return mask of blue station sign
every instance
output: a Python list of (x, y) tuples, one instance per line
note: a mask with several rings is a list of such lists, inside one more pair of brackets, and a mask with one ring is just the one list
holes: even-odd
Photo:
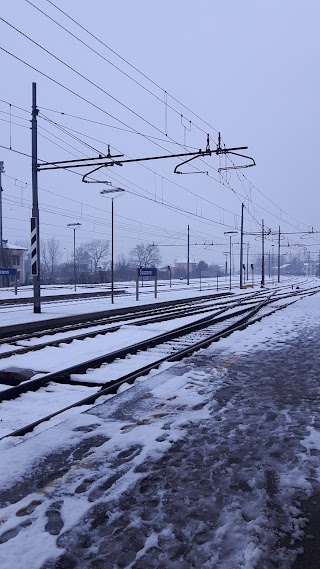
[(140, 277), (157, 277), (157, 268), (153, 267), (144, 267), (146, 268), (141, 267), (138, 269), (139, 273), (138, 273)]
[(14, 268), (0, 268), (0, 276), (16, 276), (16, 274), (17, 270)]

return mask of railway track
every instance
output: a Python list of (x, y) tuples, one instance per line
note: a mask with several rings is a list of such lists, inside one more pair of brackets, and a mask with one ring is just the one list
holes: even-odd
[[(7, 406), (12, 416), (19, 415), (19, 407), (23, 406), (23, 395), (30, 397), (31, 392), (43, 392), (45, 400), (54, 397), (55, 390), (68, 386), (76, 400), (62, 408), (56, 408), (48, 414), (39, 417), (39, 407), (36, 413), (28, 413), (34, 420), (17, 429), (10, 430), (10, 426), (0, 439), (11, 437), (22, 437), (40, 425), (60, 415), (60, 421), (71, 409), (93, 405), (97, 399), (114, 394), (125, 384), (132, 384), (136, 379), (157, 369), (163, 364), (177, 361), (237, 330), (243, 329), (252, 323), (281, 309), (307, 295), (319, 293), (319, 287), (306, 291), (293, 291), (289, 298), (289, 293), (283, 294), (281, 299), (276, 294), (270, 294), (262, 299), (256, 300), (255, 305), (239, 307), (231, 313), (204, 317), (197, 321), (151, 338), (101, 356), (53, 373), (49, 373), (22, 383), (17, 386), (0, 392), (0, 407)], [(90, 392), (88, 396), (79, 398), (80, 390), (82, 394), (86, 388)], [(46, 401), (43, 408), (48, 407)]]
[(17, 325), (0, 327), (0, 344), (10, 341), (20, 341), (20, 340), (46, 334), (54, 334), (61, 330), (68, 331), (106, 323), (115, 322), (131, 318), (136, 318), (149, 314), (163, 310), (164, 311), (171, 307), (172, 309), (176, 308), (183, 307), (189, 304), (196, 304), (204, 300), (217, 300), (230, 297), (230, 293), (219, 293), (208, 297), (208, 294), (192, 299), (184, 299), (160, 302), (153, 304), (141, 305), (119, 308), (112, 310), (105, 310), (65, 317), (56, 318), (49, 320), (28, 323), (20, 325), (21, 332), (17, 334)]
[[(224, 299), (225, 302), (233, 303), (236, 298), (243, 299), (243, 294), (235, 295), (229, 292), (219, 292), (208, 296), (208, 293), (194, 298), (185, 298), (178, 300), (158, 302), (155, 304), (140, 305), (131, 307), (118, 308), (112, 311), (106, 310), (99, 312), (88, 313), (65, 317), (61, 317), (43, 321), (31, 322), (18, 325), (21, 332), (17, 334), (17, 325), (5, 326), (0, 328), (0, 346), (4, 344), (21, 342), (33, 338), (39, 338), (45, 335), (53, 335), (62, 331), (66, 332), (79, 330), (110, 323), (116, 323), (134, 318), (136, 319), (145, 317), (156, 313), (160, 314), (161, 310), (168, 313), (168, 308), (178, 309), (188, 305), (196, 305), (208, 299), (214, 302), (218, 299)], [(248, 298), (254, 298), (258, 295), (262, 296), (268, 294), (268, 290), (264, 289), (260, 289), (248, 293)], [(283, 285), (280, 290), (291, 289), (291, 285)]]
[[(118, 314), (112, 313), (108, 316), (102, 318), (86, 319), (82, 322), (62, 326), (56, 324), (50, 327), (46, 324), (41, 324), (44, 329), (6, 336), (0, 338), (0, 360), (15, 355), (40, 350), (47, 347), (70, 343), (74, 340), (82, 340), (117, 331), (121, 326), (130, 324), (138, 326), (170, 320), (203, 313), (214, 310), (217, 314), (221, 311), (225, 311), (236, 306), (239, 302), (249, 304), (256, 302), (256, 297), (263, 298), (270, 293), (265, 290), (259, 290), (246, 295), (241, 295), (234, 297), (215, 295), (211, 297), (206, 296), (194, 299), (185, 299), (178, 302), (157, 304), (145, 309), (122, 311)], [(4, 374), (0, 372), (0, 377), (5, 381)], [(48, 336), (54, 336), (53, 340), (48, 340)], [(292, 296), (292, 290), (287, 294)], [(284, 288), (280, 294), (284, 294)]]
[[(122, 325), (132, 325), (139, 326), (171, 320), (176, 320), (190, 315), (194, 316), (213, 311), (218, 315), (239, 305), (239, 300), (231, 299), (219, 302), (215, 298), (211, 301), (207, 299), (199, 303), (199, 301), (190, 302), (180, 307), (156, 308), (140, 312), (130, 319), (129, 315), (123, 315), (116, 317), (111, 316), (94, 322), (89, 322), (66, 326), (61, 330), (55, 329), (36, 332), (32, 334), (21, 334), (13, 337), (0, 339), (0, 346), (2, 346), (0, 354), (0, 360), (14, 355), (27, 353), (31, 351), (36, 351), (51, 346), (57, 346), (70, 343), (76, 340), (81, 340), (111, 333), (119, 330)], [(256, 301), (257, 293), (240, 300), (242, 305), (253, 305)], [(48, 336), (54, 335), (55, 339), (40, 341)]]

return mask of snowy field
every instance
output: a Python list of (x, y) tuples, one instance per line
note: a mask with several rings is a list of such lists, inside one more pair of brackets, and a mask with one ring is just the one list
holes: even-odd
[[(243, 332), (237, 332), (182, 362), (136, 383), (134, 387), (83, 413), (69, 418), (56, 426), (48, 424), (46, 431), (33, 433), (19, 440), (8, 440), (1, 450), (0, 483), (1, 492), (0, 567), (4, 569), (110, 568), (155, 569), (162, 568), (247, 569), (292, 568), (297, 555), (320, 535), (307, 525), (308, 505), (319, 496), (320, 484), (320, 416), (319, 349), (320, 295), (315, 294), (251, 326)], [(314, 568), (314, 562), (306, 561), (298, 567)]]

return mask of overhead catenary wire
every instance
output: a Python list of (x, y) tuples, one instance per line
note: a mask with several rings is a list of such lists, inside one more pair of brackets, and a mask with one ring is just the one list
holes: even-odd
[[(3, 18), (0, 16), (0, 20), (13, 29), (46, 53), (58, 61), (90, 84), (98, 89), (139, 118), (145, 122), (150, 126), (159, 132), (165, 134), (163, 131), (125, 104), (101, 87), (70, 65), (37, 42)], [(152, 140), (150, 141), (162, 148), (167, 152), (169, 151), (163, 147)], [(192, 163), (192, 168), (197, 171), (200, 170)], [(217, 170), (211, 166), (213, 165), (206, 165), (214, 170)], [(199, 157), (200, 162), (207, 163)], [(177, 143), (183, 148), (185, 148), (183, 144)], [(121, 123), (123, 122), (118, 119), (115, 119)], [(147, 139), (148, 139), (148, 135), (144, 135)], [(171, 141), (175, 140), (169, 137)]]
[[(123, 61), (142, 76), (164, 93), (181, 106), (196, 117), (202, 122), (217, 133), (220, 131), (204, 120), (185, 105), (177, 99), (170, 93), (165, 89), (159, 85), (153, 80), (140, 70), (119, 54), (99, 38), (96, 36), (81, 24), (60, 8), (50, 0), (45, 0), (84, 31), (111, 52)], [(179, 114), (182, 114), (171, 107), (170, 108)], [(141, 87), (149, 92), (149, 90), (144, 86)], [(30, 0), (25, 0), (30, 4), (31, 4)], [(131, 77), (130, 77), (133, 81), (138, 82)], [(32, 4), (34, 8), (38, 8), (33, 4)], [(119, 70), (124, 74), (123, 70)], [(203, 132), (207, 132), (199, 128)], [(47, 14), (42, 11), (46, 16)], [(62, 25), (58, 23), (61, 27)]]
[[(208, 218), (195, 215), (191, 212), (189, 212), (178, 207), (168, 203), (169, 204), (161, 204), (165, 207), (173, 210), (189, 218), (189, 219), (200, 218), (207, 223), (212, 223), (216, 225), (220, 225), (229, 229), (233, 227), (233, 226), (216, 222)], [(154, 199), (150, 197), (144, 196), (136, 192), (130, 192), (135, 195), (148, 200), (154, 202)], [(10, 149), (13, 151), (23, 155), (31, 158), (31, 156), (25, 153), (23, 153), (13, 149)], [(77, 172), (73, 172), (69, 170), (69, 172), (74, 174), (78, 174)], [(1, 147), (6, 148), (10, 150), (9, 148), (2, 145), (0, 145)], [(130, 193), (129, 189), (128, 187), (126, 191)], [(118, 174), (117, 174), (120, 178), (124, 178)], [(132, 184), (138, 186), (129, 181)]]
[[(161, 176), (161, 178), (171, 184), (196, 197), (200, 198), (200, 196), (191, 190), (171, 180), (170, 179), (144, 164), (137, 164), (151, 172), (156, 175)], [(223, 210), (224, 211), (233, 215), (237, 215), (235, 213), (217, 204), (206, 198), (201, 196), (201, 199), (207, 203), (209, 203)], [(122, 153), (122, 151), (118, 149), (113, 147), (116, 152)], [(128, 154), (124, 154), (125, 157), (132, 158)], [(85, 135), (77, 130), (78, 134)], [(54, 123), (57, 128), (61, 126)], [(99, 141), (102, 144), (106, 144), (105, 142)], [(42, 117), (46, 120), (49, 120), (45, 117)], [(98, 149), (94, 149), (98, 152)]]
[[(256, 203), (257, 207), (259, 207), (271, 215), (273, 216), (276, 214), (274, 214), (268, 210), (264, 209), (266, 208), (261, 208), (262, 207), (257, 204)], [(194, 196), (198, 196), (195, 193), (185, 188), (182, 188), (186, 191), (193, 194)], [(205, 198), (200, 198), (203, 199), (209, 203), (210, 203), (217, 206), (215, 207), (221, 207), (219, 206), (218, 206), (209, 200), (208, 200)], [(259, 222), (255, 217), (250, 214), (253, 220), (258, 224), (259, 224)], [(225, 184), (232, 189), (237, 196), (238, 193), (230, 186), (229, 182), (228, 184)], [(242, 200), (243, 200), (243, 196), (241, 195), (237, 198)], [(145, 166), (143, 167), (145, 167), (155, 173), (155, 171)], [(244, 189), (245, 191), (245, 189), (241, 180), (240, 181), (240, 182)], [(247, 198), (249, 201), (249, 197), (247, 194)], [(251, 203), (254, 203), (251, 198)], [(229, 211), (227, 210), (225, 210), (225, 208), (221, 208), (224, 209), (225, 211)], [(177, 185), (176, 183), (173, 184)], [(116, 148), (115, 150), (117, 150)], [(199, 195), (198, 197), (200, 197)], [(237, 174), (238, 176), (238, 173)]]
[[(259, 207), (271, 215), (273, 216), (276, 215), (262, 207), (257, 204), (257, 207)], [(23, 153), (13, 149), (10, 149), (15, 152), (16, 152), (25, 156), (31, 156), (24, 153)], [(201, 198), (203, 199), (209, 203), (210, 203), (213, 205), (218, 205), (211, 202), (205, 198)], [(194, 195), (197, 195), (195, 194), (189, 190), (188, 190), (185, 188), (181, 187), (182, 189), (191, 193)], [(231, 227), (230, 225), (222, 224), (219, 225), (223, 225), (226, 227)], [(174, 182), (171, 182), (171, 180), (167, 180), (171, 183), (173, 183), (177, 185), (179, 185)], [(255, 219), (256, 223), (260, 224), (259, 223), (258, 220)], [(170, 205), (166, 204), (167, 207), (171, 207)], [(177, 210), (177, 208), (176, 206), (172, 206), (175, 207), (173, 208)], [(61, 148), (64, 148), (59, 145), (57, 145)], [(139, 195), (141, 196), (139, 197), (145, 197), (143, 196)], [(17, 125), (20, 126), (24, 126), (22, 125)], [(1, 146), (5, 148), (7, 147)], [(213, 223), (217, 223), (219, 222), (215, 222)], [(221, 206), (216, 206), (219, 207)], [(224, 210), (227, 211), (229, 210)], [(190, 211), (189, 214), (190, 216)], [(47, 138), (46, 136), (45, 138)], [(52, 140), (51, 142), (53, 142)], [(185, 213), (187, 213), (186, 211)], [(196, 217), (198, 217), (197, 215)], [(242, 196), (241, 197), (242, 199)], [(250, 215), (250, 212), (249, 213)]]
[[(141, 120), (145, 122), (160, 133), (165, 134), (164, 132), (155, 125), (143, 117), (138, 113), (122, 102), (96, 83), (87, 77), (70, 65), (37, 42), (29, 36), (20, 30), (12, 24), (0, 16), (0, 20), (21, 35), (26, 39), (31, 42), (46, 53), (73, 72), (116, 102), (132, 113)], [(109, 113), (106, 113), (113, 118), (126, 126), (130, 126), (124, 123)], [(158, 146), (161, 146), (153, 140), (149, 140)], [(171, 141), (176, 142), (172, 137), (168, 137)], [(192, 167), (196, 170), (198, 170), (193, 164), (192, 163)], [(141, 135), (143, 136), (148, 139), (148, 135)], [(177, 143), (183, 148), (184, 148), (184, 145)], [(166, 152), (168, 152), (168, 150), (162, 147)]]
[[(267, 211), (270, 215), (275, 216), (275, 214), (272, 214), (274, 213), (268, 211), (268, 210), (265, 209), (265, 211)], [(232, 191), (233, 191), (236, 193), (238, 192), (235, 192), (236, 191), (232, 188), (231, 187)], [(256, 218), (255, 221), (257, 222)], [(260, 207), (262, 206), (257, 206)], [(12, 55), (11, 53), (10, 55)], [(118, 120), (117, 118), (116, 120)], [(225, 185), (224, 183), (223, 185)], [(218, 207), (220, 207), (219, 205)], [(6, 50), (5, 49), (5, 51), (6, 51)], [(7, 53), (8, 53), (8, 52), (7, 51)], [(15, 56), (14, 55), (14, 57), (15, 57)], [(19, 59), (19, 58), (18, 57), (18, 59)], [(20, 59), (20, 61), (21, 61), (21, 60)], [(24, 61), (24, 63), (25, 63), (25, 62)], [(28, 65), (28, 64), (27, 63), (27, 65)], [(41, 72), (40, 71), (40, 73), (41, 73)], [(51, 79), (52, 79), (52, 78), (51, 77)], [(131, 128), (131, 127), (130, 126), (130, 128)], [(213, 177), (213, 179), (214, 179), (214, 178)], [(217, 180), (216, 179), (216, 181), (217, 181)], [(241, 195), (241, 197), (242, 197), (242, 196)], [(204, 197), (204, 199), (205, 199), (205, 198)], [(263, 208), (262, 207), (262, 209), (263, 209)]]
[[(39, 46), (39, 44), (24, 34), (19, 30), (13, 26), (13, 28), (26, 37), (28, 37), (28, 39), (34, 43)], [(29, 64), (25, 62), (16, 56), (10, 53), (7, 50), (3, 50), (5, 51), (14, 57), (18, 59), (24, 63), (29, 66)], [(57, 81), (45, 74), (44, 75), (53, 81), (55, 82)], [(47, 50), (41, 46), (40, 47), (49, 53), (54, 57), (56, 57)], [(69, 66), (60, 60), (60, 58), (58, 58), (59, 61), (63, 63), (69, 67), (74, 70), (74, 69)], [(56, 82), (60, 85), (69, 90), (69, 88), (65, 86), (64, 86), (58, 82)], [(235, 192), (236, 193), (234, 189), (229, 186), (231, 185), (227, 184), (227, 186), (231, 188), (233, 192)], [(6, 23), (8, 23), (2, 18), (0, 18), (0, 19)], [(214, 180), (219, 182), (219, 180), (217, 180), (214, 178), (213, 178)], [(83, 98), (79, 94), (80, 98)], [(111, 116), (113, 116), (109, 114), (110, 113), (106, 113), (108, 114)], [(81, 75), (83, 74), (79, 74), (83, 77), (85, 77)], [(271, 215), (275, 215), (273, 214), (271, 213)], [(116, 117), (111, 117), (113, 118), (115, 118)], [(10, 26), (12, 25), (10, 24), (9, 24)], [(38, 70), (37, 70), (38, 72), (40, 71)], [(115, 119), (118, 120), (120, 119)], [(3, 49), (2, 47), (1, 49)], [(40, 73), (42, 73), (41, 71)], [(91, 104), (93, 104), (92, 102)], [(120, 122), (122, 122), (121, 120)], [(128, 126), (127, 124), (126, 126)], [(165, 148), (164, 150), (166, 150)], [(225, 185), (224, 183), (223, 185)], [(270, 213), (269, 211), (268, 213)], [(72, 93), (72, 90), (71, 91)]]
[[(165, 142), (167, 144), (179, 144), (175, 141), (157, 137), (144, 133), (137, 131), (133, 131), (132, 129), (128, 129), (105, 123), (95, 120), (90, 119), (86, 117), (82, 117), (66, 112), (46, 107), (42, 105), (39, 107), (40, 111), (40, 116), (44, 117), (51, 122), (61, 127), (64, 126), (60, 124), (47, 117), (41, 112), (42, 110), (63, 115), (64, 116), (76, 119), (90, 123), (106, 127), (128, 133), (134, 135), (139, 136), (153, 140), (161, 142)], [(198, 147), (189, 145), (184, 145), (185, 149), (198, 150)], [(71, 131), (77, 132), (76, 130), (66, 126), (63, 127)], [(85, 135), (89, 138), (93, 138), (91, 136)]]
[[(283, 222), (288, 223), (280, 216), (276, 215), (265, 208), (262, 208), (259, 203), (254, 202), (248, 194), (244, 188), (246, 196), (244, 196), (235, 190), (230, 184), (231, 183), (214, 179), (219, 183), (224, 186), (229, 187), (238, 197), (242, 201), (246, 199), (254, 206), (259, 208), (273, 216), (277, 219)], [(290, 215), (290, 214), (286, 212), (261, 191), (257, 188), (258, 187), (254, 184), (241, 172), (236, 171), (237, 176), (240, 182), (240, 176), (246, 179), (247, 182), (267, 199), (271, 204), (275, 206), (277, 210), (281, 211), (284, 216), (290, 217), (299, 224), (306, 225)], [(111, 126), (99, 121), (93, 121), (85, 117), (81, 117), (70, 114), (66, 112), (54, 109), (48, 108), (43, 109), (52, 112), (57, 113), (77, 119), (94, 123), (95, 124), (99, 124), (103, 126)], [(167, 178), (165, 178), (168, 182), (180, 187), (180, 188), (184, 187), (180, 185)], [(260, 220), (259, 222), (254, 215), (253, 217), (250, 211), (250, 215), (256, 223), (260, 224)], [(216, 206), (225, 211), (230, 211), (220, 206)], [(70, 127), (64, 127), (67, 129), (72, 130)], [(197, 194), (191, 192), (196, 196), (201, 197)], [(78, 131), (75, 131), (80, 134), (82, 134)], [(97, 140), (97, 141), (102, 143), (102, 141)], [(202, 197), (205, 201), (207, 199)], [(233, 166), (234, 163), (231, 159)], [(148, 167), (144, 165), (140, 166)], [(184, 188), (187, 191), (191, 191)], [(193, 146), (189, 148), (194, 148)], [(227, 158), (230, 159), (230, 157)]]
[[(79, 203), (78, 201), (74, 200), (71, 198), (57, 194), (57, 192), (51, 192), (41, 187), (40, 188), (41, 190), (46, 192), (51, 193), (56, 196), (70, 200), (77, 204)], [(183, 213), (187, 214), (188, 218), (194, 218), (193, 212), (189, 212), (182, 210), (178, 213)], [(131, 191), (130, 188), (127, 188), (127, 192), (138, 196), (139, 197), (145, 198), (145, 196), (136, 193)], [(163, 204), (166, 205), (164, 206), (169, 208), (169, 209), (173, 207), (176, 212), (179, 209), (175, 206), (171, 206), (170, 204)], [(74, 212), (68, 212), (68, 215), (74, 215)], [(54, 210), (55, 214), (57, 212), (57, 208), (55, 205)], [(210, 219), (206, 221), (209, 221), (211, 225), (212, 224), (212, 220)], [(86, 204), (84, 204), (88, 207), (93, 207), (93, 206)], [(18, 180), (22, 183), (28, 183), (21, 180)], [(146, 198), (150, 200), (148, 201), (153, 201), (153, 199), (151, 198)], [(136, 223), (140, 223), (137, 220)], [(150, 226), (152, 225), (148, 224), (146, 225)], [(229, 227), (225, 225), (224, 227)], [(203, 220), (206, 218), (202, 218)], [(97, 209), (99, 208), (94, 208)]]
[[(251, 218), (252, 216), (253, 218), (257, 224), (258, 225), (260, 225), (259, 221), (254, 217), (250, 213)], [(217, 204), (213, 204), (214, 203), (209, 200), (205, 200), (207, 199), (203, 198), (204, 200), (205, 201), (214, 205), (218, 205)], [(264, 211), (266, 211), (271, 215), (275, 215), (273, 214), (267, 210)], [(184, 189), (186, 190), (184, 191), (190, 191), (188, 190)], [(242, 182), (241, 183), (243, 186)], [(193, 193), (192, 191), (191, 193)], [(194, 195), (196, 195), (195, 193)], [(220, 206), (216, 206), (218, 207)], [(258, 207), (260, 207), (259, 205)], [(231, 213), (230, 211), (229, 213)]]
[[(166, 90), (159, 85), (145, 74), (141, 72), (138, 68), (134, 66), (104, 42), (97, 37), (88, 30), (68, 14), (49, 0), (46, 1), (58, 10), (88, 34), (118, 57), (124, 61), (132, 68), (159, 89), (164, 92), (194, 115), (194, 116), (198, 116), (199, 120), (205, 123), (211, 128), (217, 132), (217, 130), (192, 111), (185, 106)], [(27, 0), (28, 3), (48, 17), (58, 25), (63, 28), (66, 32), (71, 33), (69, 30), (62, 25), (36, 6)], [(104, 57), (90, 46), (84, 42), (74, 34), (72, 34), (77, 40), (82, 42), (90, 49), (95, 52), (98, 56)], [(253, 185), (257, 191), (266, 197), (257, 186)], [(290, 217), (299, 223), (301, 223), (297, 220), (279, 208), (283, 212)], [(121, 72), (124, 73), (118, 66), (114, 66)], [(105, 58), (105, 60), (112, 65), (114, 64)], [(142, 88), (146, 87), (137, 82)], [(136, 81), (130, 75), (129, 77), (130, 79)], [(156, 96), (150, 90), (147, 91)], [(269, 200), (277, 207), (272, 200)], [(246, 178), (247, 180), (246, 176), (242, 175)]]
[[(250, 202), (263, 211), (276, 218), (277, 220), (284, 221), (280, 216), (271, 212), (262, 206), (254, 202), (253, 201), (253, 200), (249, 198), (248, 194), (246, 194), (246, 196), (242, 195), (238, 192), (239, 193), (239, 197), (243, 200), (248, 199)], [(260, 223), (249, 211), (249, 213), (254, 221), (259, 224)], [(286, 223), (291, 226), (294, 227), (291, 223), (287, 221)], [(229, 157), (227, 158), (234, 164), (231, 158)], [(244, 187), (241, 181), (240, 182), (241, 184), (243, 188), (245, 188)], [(282, 209), (277, 206), (276, 205), (277, 209)], [(237, 175), (239, 176), (239, 174), (237, 171)], [(249, 181), (247, 177), (246, 179), (248, 181)], [(271, 199), (270, 202), (272, 202), (273, 203)]]
[[(61, 13), (85, 32), (123, 61), (142, 76), (159, 89), (165, 94), (166, 106), (169, 106), (167, 100), (168, 95), (195, 116), (209, 127), (217, 132), (219, 131), (192, 111), (157, 83), (141, 71), (108, 45), (67, 13), (50, 0), (46, 0), (48, 3)], [(33, 4), (30, 0), (26, 0), (28, 4), (39, 10), (43, 14), (83, 44), (97, 55), (101, 57), (110, 64), (116, 67), (116, 69), (127, 76), (133, 81), (139, 84), (139, 86), (146, 90), (155, 97), (156, 95), (140, 83), (126, 73), (117, 66), (116, 66), (106, 58), (69, 30), (46, 13)], [(175, 109), (171, 109), (178, 113)], [(158, 97), (159, 100), (163, 101)], [(245, 175), (243, 176), (247, 179)], [(261, 192), (262, 195), (265, 195)], [(297, 221), (294, 217), (295, 221)]]
[[(209, 218), (205, 216), (199, 216), (191, 212), (173, 204), (167, 203), (154, 202), (154, 199), (140, 194), (136, 191), (134, 191), (127, 187), (126, 192), (146, 200), (155, 203), (175, 212), (178, 214), (190, 219), (201, 219), (202, 223), (204, 223), (209, 226), (213, 225), (215, 226), (219, 225), (221, 226), (222, 224)], [(224, 223), (223, 227), (231, 228), (233, 227)], [(77, 172), (73, 172), (69, 170), (69, 172), (74, 174), (78, 174)]]
[[(259, 208), (273, 216), (275, 216), (276, 215), (265, 208), (262, 208), (259, 204), (254, 202), (248, 195), (239, 176), (239, 172), (236, 172), (236, 173), (241, 184), (246, 194), (246, 198), (254, 207), (254, 205)], [(164, 177), (168, 182), (173, 184), (179, 187), (192, 194), (196, 197), (200, 197), (199, 195), (192, 191), (183, 187), (175, 182)], [(201, 196), (201, 199), (216, 206), (229, 213), (235, 213), (220, 206), (219, 206), (210, 200)], [(244, 197), (244, 196), (235, 191), (230, 185), (230, 183), (225, 183), (222, 185), (225, 185), (229, 187), (234, 191), (240, 201), (243, 201)], [(248, 212), (249, 214), (252, 218), (257, 224), (260, 224), (260, 221), (255, 217), (257, 216), (253, 216), (251, 212)], [(282, 209), (271, 201), (273, 200), (268, 200), (278, 209)], [(144, 167), (145, 167), (151, 171), (156, 172), (145, 165), (140, 165)], [(278, 216), (276, 216), (276, 218), (281, 220), (282, 221), (284, 220)], [(281, 210), (285, 216), (286, 215), (287, 215), (284, 211), (285, 210)], [(84, 134), (78, 131), (76, 131), (80, 134)], [(120, 150), (116, 149), (115, 150), (120, 152)], [(61, 114), (67, 114), (62, 112), (61, 112)], [(291, 216), (288, 213), (288, 215), (290, 218)], [(101, 141), (97, 141), (102, 143), (104, 143)], [(232, 161), (232, 162), (234, 166), (234, 162)], [(245, 176), (244, 177), (249, 181)], [(60, 111), (56, 111), (54, 112), (58, 112)], [(160, 175), (159, 172), (158, 175)]]
[[(131, 129), (138, 134), (148, 140), (154, 144), (167, 152), (170, 157), (170, 153), (167, 149), (163, 147), (154, 140), (148, 138), (148, 135), (141, 134), (135, 129), (106, 111), (106, 110), (100, 107), (70, 88), (45, 73), (11, 52), (0, 46), (0, 49), (9, 55), (22, 63), (27, 66), (36, 71), (48, 79), (66, 90), (82, 100), (96, 108), (120, 123)], [(16, 28), (10, 24), (9, 25), (15, 29), (24, 36), (37, 45), (43, 49), (62, 63), (74, 71), (78, 74), (83, 78), (88, 81), (106, 94), (109, 95), (106, 91), (95, 84), (89, 80), (84, 76), (75, 70), (69, 65), (64, 63), (61, 59), (56, 57), (47, 50), (38, 44), (33, 40), (21, 32)], [(206, 163), (207, 167), (209, 167), (216, 171), (212, 166)], [(154, 128), (162, 133), (161, 130), (154, 126)], [(195, 170), (199, 170), (196, 166), (192, 165)], [(185, 148), (180, 143), (176, 143), (183, 148)], [(7, 23), (4, 19), (0, 17), (0, 21), (1, 20)], [(212, 179), (219, 182), (219, 181), (211, 176)], [(203, 160), (200, 157), (199, 159), (202, 163)], [(146, 121), (152, 126), (153, 126), (149, 121)]]

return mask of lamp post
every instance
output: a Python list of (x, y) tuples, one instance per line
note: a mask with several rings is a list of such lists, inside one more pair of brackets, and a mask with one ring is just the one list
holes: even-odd
[(228, 266), (228, 263), (227, 258), (229, 254), (229, 252), (223, 252), (224, 255), (225, 253), (225, 275), (227, 281)]
[(264, 288), (265, 284), (265, 258), (264, 243), (265, 237), (264, 224), (264, 220), (262, 220), (262, 229), (261, 233), (262, 241), (262, 257), (261, 276), (261, 288)]
[(66, 226), (73, 228), (74, 236), (74, 289), (76, 292), (76, 253), (76, 228), (77, 228), (83, 224), (80, 223), (70, 223)]
[[(114, 198), (117, 197), (125, 192), (125, 190), (119, 187), (113, 187), (113, 186), (108, 189), (104, 189), (100, 191), (100, 194), (104, 196), (107, 195), (111, 195), (112, 208), (111, 214), (112, 222), (111, 247), (111, 303), (114, 304)], [(112, 194), (117, 194), (113, 196)]]
[(239, 232), (235, 231), (228, 231), (224, 232), (225, 235), (229, 235), (230, 241), (230, 255), (229, 272), (229, 289), (231, 292), (231, 269), (232, 261), (231, 263), (232, 255), (232, 234), (236, 234)]
[(247, 254), (246, 265), (247, 265), (246, 267), (247, 281), (248, 283), (249, 277), (249, 243), (247, 243)]
[(271, 272), (272, 280), (272, 284), (274, 284), (274, 244), (272, 244), (272, 248), (271, 265)]

